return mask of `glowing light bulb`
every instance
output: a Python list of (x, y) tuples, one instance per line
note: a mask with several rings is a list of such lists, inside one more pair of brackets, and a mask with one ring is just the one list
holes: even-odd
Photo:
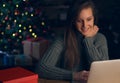
[(32, 29), (29, 29), (29, 32), (32, 32)]
[(13, 33), (12, 35), (14, 38), (15, 34), (15, 33)]
[(25, 12), (25, 15), (28, 15), (28, 12)]
[(23, 30), (19, 30), (19, 33), (23, 32), (21, 31)]
[(24, 16), (24, 13), (22, 13), (22, 16)]
[(41, 23), (44, 27), (45, 23), (45, 22), (41, 22)]
[(19, 27), (22, 27), (21, 23), (20, 25), (19, 23)]
[(0, 15), (2, 16), (3, 14), (1, 11)]
[(37, 35), (34, 35), (34, 38), (37, 38)]
[(3, 7), (7, 6), (5, 5), (7, 4), (3, 4)]
[(30, 28), (33, 26), (29, 25), (29, 29)]
[(32, 33), (32, 36), (36, 35), (34, 34), (36, 33)]
[(32, 13), (31, 16), (34, 16)]
[(5, 20), (1, 21), (4, 23), (5, 23)]
[(22, 28), (25, 30), (26, 30), (26, 27)]
[(19, 36), (20, 40), (22, 37), (23, 36)]
[(16, 7), (18, 8), (19, 6), (17, 3)]
[(14, 20), (15, 24), (17, 21), (18, 20)]
[(4, 35), (4, 32), (1, 32), (2, 35)]

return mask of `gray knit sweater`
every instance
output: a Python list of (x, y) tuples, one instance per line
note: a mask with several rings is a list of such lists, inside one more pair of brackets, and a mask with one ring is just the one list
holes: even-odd
[[(51, 79), (66, 80), (71, 80), (72, 82), (72, 80), (73, 75), (72, 77), (74, 71), (71, 71), (58, 66), (57, 67), (58, 61), (62, 60), (61, 57), (62, 56), (64, 55), (62, 53), (64, 49), (64, 42), (62, 38), (58, 38), (58, 40), (57, 38), (46, 52), (43, 57), (42, 60), (40, 60), (37, 66), (36, 71), (40, 77)], [(83, 46), (85, 51), (83, 52), (86, 52), (82, 54), (86, 54), (81, 56), (86, 56), (86, 58), (88, 62), (88, 64), (90, 64), (94, 61), (104, 60), (108, 60), (109, 59), (108, 56), (108, 52), (107, 43), (106, 39), (104, 35), (100, 33), (98, 33), (93, 37), (89, 38), (85, 38), (81, 39), (82, 41), (83, 42), (79, 44), (85, 44), (81, 46)], [(83, 68), (79, 68), (80, 70)], [(77, 38), (78, 40), (80, 39), (78, 38)], [(61, 64), (64, 65), (64, 63)], [(83, 67), (85, 65), (84, 63)], [(83, 61), (85, 60), (80, 60)], [(83, 69), (84, 71), (84, 68)]]

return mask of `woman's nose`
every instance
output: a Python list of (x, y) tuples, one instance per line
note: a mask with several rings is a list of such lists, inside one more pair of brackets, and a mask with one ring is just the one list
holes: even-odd
[(86, 28), (87, 26), (87, 22), (85, 21), (83, 21), (83, 27)]

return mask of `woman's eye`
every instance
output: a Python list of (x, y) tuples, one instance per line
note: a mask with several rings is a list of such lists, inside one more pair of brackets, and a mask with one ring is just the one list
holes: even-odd
[(83, 21), (80, 20), (78, 20), (76, 21), (81, 23)]
[(87, 18), (87, 21), (91, 21), (92, 19), (93, 18), (89, 18), (88, 20)]

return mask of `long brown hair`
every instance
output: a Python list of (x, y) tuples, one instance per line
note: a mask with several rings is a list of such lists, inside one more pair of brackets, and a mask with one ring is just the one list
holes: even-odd
[(86, 1), (86, 0), (81, 1), (79, 0), (79, 2), (76, 2), (72, 7), (69, 13), (68, 14), (68, 21), (67, 19), (68, 23), (68, 28), (67, 29), (64, 37), (66, 50), (65, 51), (65, 67), (66, 65), (67, 69), (71, 69), (77, 64), (79, 64), (80, 60), (80, 56), (79, 58), (80, 54), (80, 51), (78, 49), (78, 45), (76, 36), (75, 31), (76, 31), (75, 22), (79, 13), (80, 13), (82, 9), (86, 8), (90, 8), (88, 7), (92, 8), (93, 14), (96, 19), (96, 15), (95, 8), (93, 2), (92, 2), (89, 0)]

